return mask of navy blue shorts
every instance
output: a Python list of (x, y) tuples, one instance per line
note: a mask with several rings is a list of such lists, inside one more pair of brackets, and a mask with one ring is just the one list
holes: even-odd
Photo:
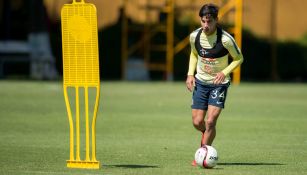
[(205, 84), (199, 80), (197, 78), (196, 80), (195, 85), (193, 93), (191, 109), (196, 109), (207, 110), (209, 105), (215, 106), (220, 108), (224, 108), (225, 103), (227, 94), (227, 90), (230, 84), (231, 83), (217, 85)]

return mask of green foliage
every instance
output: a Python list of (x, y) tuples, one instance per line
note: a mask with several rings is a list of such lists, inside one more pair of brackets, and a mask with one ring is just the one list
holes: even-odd
[(278, 60), (278, 70), (281, 77), (282, 78), (287, 80), (292, 79), (301, 81), (302, 79), (306, 79), (307, 77), (307, 51), (307, 46), (302, 45), (297, 42), (289, 41), (285, 41), (287, 42), (279, 42), (278, 45), (278, 56), (277, 54)]
[(307, 46), (307, 32), (299, 41), (299, 43), (305, 46)]
[(221, 115), (217, 126), (218, 132), (214, 144), (219, 154), (219, 164), (213, 169), (203, 169), (189, 166), (200, 141), (200, 135), (192, 126), (190, 112), (191, 93), (186, 90), (184, 83), (168, 83), (158, 82), (152, 83), (102, 82), (100, 106), (97, 122), (97, 157), (103, 167), (99, 170), (82, 170), (66, 168), (66, 161), (69, 157), (69, 134), (68, 121), (64, 101), (62, 86), (60, 82), (26, 82), (0, 81), (0, 134), (0, 174), (50, 174), (54, 175), (70, 174), (79, 175), (83, 174), (134, 175), (154, 174), (165, 175), (209, 174), (214, 175), (235, 174), (254, 175), (258, 174), (295, 175), (306, 174), (307, 152), (306, 129), (307, 121), (306, 115), (307, 97), (306, 84), (250, 84), (244, 83), (239, 86), (231, 86), (229, 90), (226, 108)]
[[(245, 59), (242, 65), (242, 75), (243, 79), (248, 80), (271, 80), (272, 62), (272, 48), (273, 46), (271, 41), (267, 39), (258, 37), (246, 30), (243, 30), (243, 36), (242, 51)], [(276, 41), (277, 73), (281, 81), (306, 81), (307, 77), (307, 45), (300, 44), (300, 41)]]

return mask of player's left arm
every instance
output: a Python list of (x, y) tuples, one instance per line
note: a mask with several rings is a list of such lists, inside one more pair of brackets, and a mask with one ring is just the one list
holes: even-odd
[(233, 60), (232, 61), (222, 72), (225, 76), (229, 75), (232, 71), (242, 64), (242, 63), (244, 59), (242, 53), (240, 49), (237, 45), (233, 37), (228, 34), (224, 34), (224, 36), (222, 40), (224, 46), (229, 52)]
[(223, 70), (221, 72), (217, 73), (213, 82), (215, 84), (220, 84), (224, 81), (226, 76), (227, 76), (243, 62), (243, 56), (240, 49), (235, 42), (234, 38), (230, 35), (228, 34), (224, 34), (222, 38), (222, 42), (224, 46), (229, 52), (231, 56), (233, 59), (231, 63)]

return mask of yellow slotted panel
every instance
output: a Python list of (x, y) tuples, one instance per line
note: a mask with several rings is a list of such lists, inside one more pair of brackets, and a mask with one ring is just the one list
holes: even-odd
[[(100, 169), (100, 163), (96, 159), (96, 121), (99, 101), (100, 91), (99, 65), (98, 52), (97, 16), (95, 7), (93, 4), (85, 3), (84, 0), (79, 1), (73, 0), (73, 4), (65, 4), (62, 9), (61, 13), (62, 33), (63, 68), (63, 75), (64, 95), (66, 107), (68, 115), (70, 132), (70, 158), (67, 162), (67, 167), (72, 168), (79, 168)], [(80, 127), (81, 124), (80, 119), (80, 100), (79, 89), (84, 87), (85, 123), (85, 156), (80, 155), (81, 150)], [(93, 116), (90, 125), (89, 114), (89, 92), (90, 87), (94, 87), (96, 91), (96, 95)], [(75, 89), (75, 117), (73, 116), (69, 99), (68, 91), (68, 87), (71, 87)], [(92, 154), (90, 155), (90, 145)]]
[(63, 70), (64, 85), (71, 86), (96, 86), (100, 83), (99, 76), (98, 45), (97, 26), (97, 20), (96, 9), (94, 5), (88, 3), (84, 3), (84, 1), (78, 2), (74, 2), (71, 4), (65, 4), (62, 9), (61, 13), (62, 25), (63, 59), (63, 64), (64, 72)]

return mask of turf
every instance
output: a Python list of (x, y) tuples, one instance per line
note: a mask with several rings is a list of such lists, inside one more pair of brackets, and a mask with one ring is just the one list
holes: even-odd
[(97, 158), (103, 167), (99, 170), (90, 170), (70, 169), (66, 168), (66, 161), (69, 157), (69, 128), (61, 82), (0, 81), (0, 174), (29, 174), (33, 175), (40, 174), (62, 175), (67, 174), (81, 175), (88, 174), (127, 175), (150, 174), (154, 175), (221, 174), (252, 175), (257, 174), (296, 175), (307, 174), (307, 84), (299, 84), (243, 83), (239, 86), (231, 86), (227, 98), (226, 108), (221, 115), (218, 124), (218, 134), (213, 146), (218, 150), (219, 158), (219, 164), (213, 169), (205, 169), (189, 166), (200, 141), (200, 135), (192, 126), (190, 116), (191, 93), (187, 91), (183, 82), (170, 83), (158, 82), (151, 83), (121, 82), (102, 82), (100, 106), (97, 121)]

